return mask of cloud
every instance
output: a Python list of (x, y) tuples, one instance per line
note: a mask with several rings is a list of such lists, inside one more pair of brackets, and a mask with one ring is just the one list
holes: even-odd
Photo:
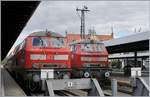
[[(80, 8), (84, 5), (88, 6), (91, 12), (87, 12), (85, 17), (86, 21), (86, 33), (89, 28), (90, 28), (94, 26), (97, 33), (98, 34), (110, 34), (111, 32), (111, 28), (112, 24), (114, 28), (114, 33), (115, 37), (122, 37), (126, 35), (134, 34), (134, 29), (137, 28), (141, 27), (143, 32), (144, 31), (149, 30), (149, 3), (150, 5), (149, 1), (42, 1), (33, 15), (30, 19), (26, 26), (19, 37), (19, 38), (15, 44), (15, 45), (19, 43), (21, 40), (34, 31), (42, 30), (46, 30), (46, 29), (60, 33), (64, 35), (65, 35), (65, 31), (67, 31), (71, 33), (80, 33), (80, 19), (77, 14), (76, 9), (77, 7)], [(123, 32), (127, 34), (123, 34), (122, 35)]]

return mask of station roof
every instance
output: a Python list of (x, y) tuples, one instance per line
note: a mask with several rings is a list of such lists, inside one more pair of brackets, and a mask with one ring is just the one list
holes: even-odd
[(1, 51), (1, 57), (3, 60), (12, 46), (23, 29), (27, 23), (30, 18), (37, 7), (39, 5), (40, 1), (2, 1), (1, 4), (2, 5), (1, 10), (2, 18), (1, 16), (2, 23), (1, 21), (2, 27), (2, 32), (1, 36), (2, 35), (1, 39), (2, 43), (1, 48), (2, 53)]
[[(126, 58), (124, 59), (129, 58), (134, 58), (135, 57), (134, 53), (130, 52), (131, 53), (123, 53), (111, 54), (109, 55), (109, 59), (123, 59)], [(143, 52), (140, 51), (138, 52), (137, 53), (137, 58), (148, 58), (149, 56), (149, 51), (141, 51)]]
[(104, 41), (104, 43), (107, 49), (110, 54), (115, 53), (128, 52), (141, 51), (145, 50), (149, 50), (149, 39), (150, 31), (145, 31), (147, 32), (140, 32), (136, 34), (120, 38), (112, 39), (113, 40)]

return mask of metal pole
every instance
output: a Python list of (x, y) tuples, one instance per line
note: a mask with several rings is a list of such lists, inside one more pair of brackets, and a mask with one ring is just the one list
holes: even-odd
[(81, 39), (83, 39), (83, 20), (82, 22), (83, 18), (83, 14), (82, 16), (83, 12), (81, 9), (81, 33), (80, 31), (81, 35)]
[(85, 39), (85, 19), (84, 10), (82, 14), (83, 16), (83, 20), (82, 18), (83, 26), (82, 25), (83, 28), (83, 39)]
[(80, 9), (77, 8), (76, 11), (81, 11), (81, 24), (80, 35), (81, 33), (80, 37), (81, 35), (81, 39), (85, 39), (85, 13), (83, 13), (89, 11), (88, 8), (89, 7), (84, 6), (84, 8)]
[(117, 96), (117, 80), (116, 79), (112, 79), (111, 84), (112, 92), (112, 96)]
[(137, 51), (135, 51), (134, 54), (134, 65), (136, 68), (138, 64), (137, 63)]
[(141, 58), (141, 62), (140, 67), (143, 68), (143, 58)]

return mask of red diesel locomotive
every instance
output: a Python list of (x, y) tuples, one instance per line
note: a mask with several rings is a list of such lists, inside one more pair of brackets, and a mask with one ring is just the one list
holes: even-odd
[(46, 32), (43, 31), (39, 32), (35, 32), (29, 35), (22, 43), (17, 46), (13, 52), (13, 55), (10, 55), (10, 57), (7, 63), (8, 63), (6, 67), (19, 77), (23, 79), (26, 85), (31, 90), (33, 90), (40, 87), (41, 88), (43, 84), (42, 84), (45, 79), (49, 79), (53, 78), (55, 79), (70, 78), (71, 62), (71, 54), (70, 49), (65, 47), (64, 44), (64, 37), (61, 35), (57, 33), (45, 31)]
[(72, 72), (72, 76), (81, 78), (84, 77), (86, 78), (91, 77), (101, 78), (104, 77), (109, 77), (110, 73), (109, 72), (109, 66), (108, 57), (108, 53), (104, 45), (105, 44), (99, 41), (88, 39), (87, 40), (83, 40), (70, 44), (70, 46), (72, 53), (72, 62), (71, 62), (73, 70)]

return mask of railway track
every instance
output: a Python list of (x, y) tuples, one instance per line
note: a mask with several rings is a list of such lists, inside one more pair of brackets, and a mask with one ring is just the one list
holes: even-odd
[(66, 90), (60, 90), (62, 91), (57, 91), (54, 93), (60, 96), (80, 96), (73, 93)]
[[(132, 96), (132, 92), (131, 91), (127, 91), (124, 89), (118, 89), (117, 96), (121, 96), (119, 95), (124, 96)], [(107, 90), (103, 90), (105, 96), (112, 96), (112, 90), (110, 89), (105, 89)]]
[[(107, 96), (113, 96), (112, 93), (111, 89), (106, 89), (108, 90), (104, 90), (104, 95)], [(132, 94), (130, 94), (118, 91), (116, 96), (132, 96)]]
[[(87, 96), (87, 92), (82, 90), (57, 90), (59, 91), (54, 91), (56, 97), (57, 96)], [(44, 93), (31, 93), (31, 96), (44, 96)]]
[[(124, 76), (124, 73), (122, 72), (112, 72), (110, 79), (116, 79), (117, 81), (117, 87), (118, 91), (117, 96), (132, 96), (133, 90), (132, 91), (132, 86), (130, 84), (130, 78), (128, 76)], [(107, 86), (105, 86), (103, 92), (104, 90), (104, 94), (107, 96), (112, 96), (112, 94), (111, 85)]]
[[(131, 89), (133, 88), (128, 85), (127, 87), (125, 84), (120, 84), (122, 85), (118, 85), (117, 88), (118, 89), (117, 96), (132, 96), (133, 90)], [(112, 91), (111, 86), (108, 86), (104, 88), (103, 91), (106, 97), (107, 96), (112, 96)]]
[(89, 94), (85, 91), (81, 90), (67, 90), (68, 92), (75, 95), (76, 96), (87, 96)]

